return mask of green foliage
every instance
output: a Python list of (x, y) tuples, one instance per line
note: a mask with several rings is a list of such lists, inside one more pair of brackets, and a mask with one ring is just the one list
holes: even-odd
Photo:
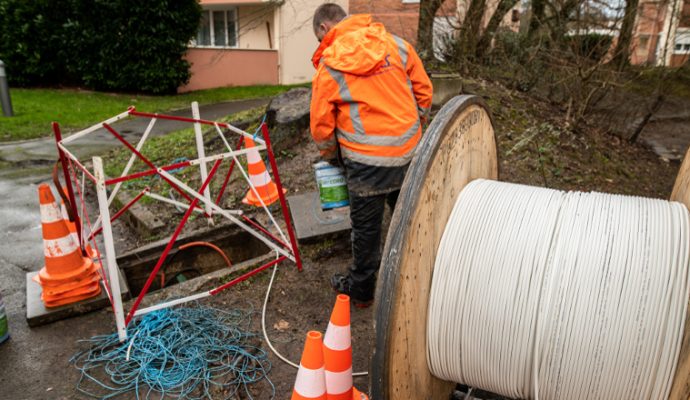
[(0, 0), (0, 59), (6, 62), (11, 84), (21, 86), (80, 83), (96, 89), (154, 93), (170, 93), (189, 80), (189, 65), (182, 57), (189, 41), (196, 33), (202, 11), (196, 0), (153, 0), (144, 2), (128, 0), (68, 0), (64, 1), (44, 0)]
[(0, 55), (0, 59), (4, 61), (8, 78), (11, 85), (18, 86), (53, 84), (66, 81), (65, 35), (64, 24), (74, 18), (73, 13), (72, 0), (66, 1), (38, 0), (0, 0)]

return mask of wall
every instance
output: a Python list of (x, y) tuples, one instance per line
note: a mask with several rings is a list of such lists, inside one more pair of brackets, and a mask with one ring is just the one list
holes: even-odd
[[(315, 71), (311, 63), (311, 57), (319, 45), (314, 35), (312, 25), (312, 19), (314, 12), (319, 5), (323, 4), (324, 0), (290, 0), (281, 6), (278, 17), (280, 29), (279, 39), (280, 55), (280, 84), (293, 84), (309, 82)], [(348, 0), (338, 0), (333, 2), (348, 10)]]
[(275, 33), (273, 32), (274, 24), (274, 12), (277, 12), (276, 6), (272, 4), (260, 5), (242, 6), (238, 8), (239, 22), (239, 47), (243, 49), (270, 49), (275, 48)]
[[(403, 3), (402, 0), (349, 0), (351, 14), (367, 13), (372, 15), (374, 19), (384, 24), (388, 31), (403, 38), (414, 45), (416, 44), (418, 25), (419, 3)], [(455, 16), (456, 4), (456, 0), (446, 0), (436, 16)]]
[(686, 63), (687, 63), (690, 58), (690, 54), (673, 54), (671, 57), (671, 61), (670, 66), (673, 67), (679, 67)]
[(229, 49), (225, 50), (211, 49), (193, 49), (188, 50), (185, 58), (192, 64), (191, 69), (192, 76), (188, 84), (178, 89), (179, 92), (185, 92), (218, 87), (233, 86), (240, 86), (260, 84), (279, 84), (278, 67), (278, 52), (274, 50), (247, 50)]
[[(634, 35), (632, 43), (631, 60), (631, 64), (653, 64), (656, 59), (657, 46), (660, 33), (664, 25), (664, 20), (667, 8), (666, 4), (652, 0), (648, 1), (643, 1), (640, 2)], [(646, 45), (643, 43), (645, 36), (647, 41)]]

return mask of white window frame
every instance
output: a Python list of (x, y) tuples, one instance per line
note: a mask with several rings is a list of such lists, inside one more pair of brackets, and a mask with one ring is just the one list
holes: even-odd
[[(208, 13), (210, 42), (215, 44), (214, 13), (214, 12), (223, 11), (224, 19), (224, 27), (225, 41), (226, 45), (222, 46), (214, 45), (198, 45), (196, 38), (192, 39), (189, 46), (193, 48), (210, 49), (236, 49), (240, 47), (239, 26), (239, 12), (238, 7), (224, 7), (220, 8), (216, 7), (203, 8), (203, 13)], [(235, 21), (235, 35), (236, 41), (234, 46), (227, 45), (230, 37), (228, 27), (228, 17), (230, 13), (232, 13)]]
[(402, 3), (407, 4), (411, 4), (418, 3), (416, 4), (420, 3), (420, 0), (402, 0)]
[[(673, 50), (673, 54), (687, 55), (690, 54), (690, 28), (677, 28), (676, 34), (675, 41), (672, 48)], [(681, 50), (676, 50), (676, 46), (681, 45)]]

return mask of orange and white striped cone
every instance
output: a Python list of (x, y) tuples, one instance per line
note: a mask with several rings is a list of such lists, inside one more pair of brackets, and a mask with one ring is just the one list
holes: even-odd
[(100, 286), (94, 276), (97, 272), (95, 265), (90, 258), (82, 256), (78, 243), (74, 239), (48, 185), (43, 183), (39, 188), (39, 198), (44, 246), (45, 266), (39, 271), (38, 280), (41, 285), (50, 288), (43, 292), (41, 296), (46, 306), (53, 306), (65, 304), (100, 294)]
[(323, 337), (321, 333), (316, 331), (308, 331), (299, 369), (296, 378), (291, 400), (326, 400), (326, 386), (324, 370)]
[[(60, 202), (60, 207), (63, 218), (75, 242), (79, 244), (79, 237), (77, 233), (76, 223), (70, 221), (66, 206), (63, 199), (61, 197)], [(86, 252), (94, 261), (98, 260), (99, 256), (97, 252), (93, 250), (88, 242), (83, 244)], [(62, 190), (67, 198), (67, 191), (63, 188)]]
[(352, 366), (352, 353), (350, 319), (350, 299), (348, 295), (341, 294), (337, 296), (324, 339), (324, 357), (327, 393), (327, 400), (336, 400), (367, 399), (366, 395), (362, 394), (353, 387)]
[[(245, 147), (251, 150), (247, 152), (248, 172), (250, 181), (257, 193), (254, 192), (251, 187), (242, 201), (244, 204), (261, 207), (261, 200), (267, 206), (273, 203), (279, 199), (279, 193), (276, 185), (272, 180), (260, 155), (258, 150), (255, 149), (255, 142), (250, 138), (245, 138)], [(285, 188), (282, 193), (286, 193)]]

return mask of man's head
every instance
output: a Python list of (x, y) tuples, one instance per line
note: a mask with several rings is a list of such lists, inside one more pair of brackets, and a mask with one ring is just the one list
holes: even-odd
[(315, 35), (320, 42), (330, 29), (347, 16), (346, 12), (338, 4), (326, 3), (318, 7), (314, 13), (313, 22), (313, 27)]

